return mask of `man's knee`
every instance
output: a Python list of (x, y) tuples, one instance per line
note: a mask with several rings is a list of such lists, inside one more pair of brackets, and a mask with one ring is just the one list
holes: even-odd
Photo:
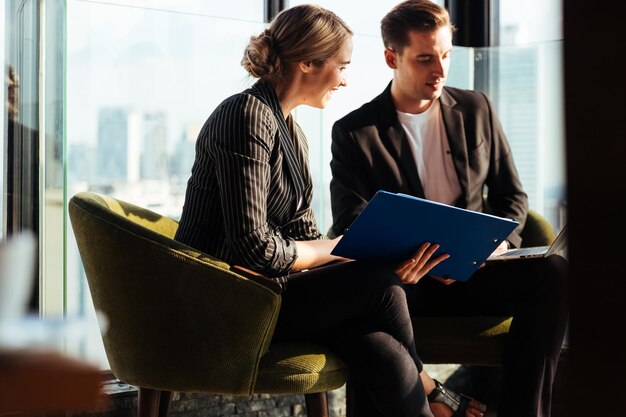
[(542, 278), (554, 291), (563, 295), (567, 295), (569, 282), (568, 273), (568, 262), (562, 257), (558, 255), (554, 255), (542, 259), (542, 265), (541, 263), (542, 272), (541, 274)]

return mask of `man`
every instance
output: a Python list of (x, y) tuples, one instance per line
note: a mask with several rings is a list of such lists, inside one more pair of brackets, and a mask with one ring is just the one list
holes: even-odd
[[(520, 232), (524, 225), (527, 212), (527, 197), (522, 188), (507, 140), (490, 102), (484, 94), (444, 86), (450, 64), (453, 28), (446, 10), (429, 0), (408, 0), (398, 5), (383, 18), (381, 26), (386, 64), (393, 70), (393, 79), (382, 94), (338, 121), (333, 125), (331, 194), (333, 217), (332, 234), (341, 235), (379, 189), (409, 194), (476, 211), (484, 211), (483, 194), (487, 187), (487, 200), (491, 213), (518, 221), (520, 225), (498, 249), (521, 245)], [(502, 381), (498, 406), (498, 416), (549, 416), (553, 381), (565, 332), (568, 308), (567, 291), (567, 264), (561, 257), (554, 256), (545, 259), (498, 262), (482, 267), (465, 283), (428, 276), (413, 285), (404, 283), (412, 315), (438, 314), (443, 315), (512, 315), (513, 319), (502, 363)]]

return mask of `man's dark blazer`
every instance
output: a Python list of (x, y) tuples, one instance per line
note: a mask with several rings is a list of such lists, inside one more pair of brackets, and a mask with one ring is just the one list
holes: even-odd
[[(391, 99), (391, 82), (382, 94), (336, 122), (332, 130), (332, 157), (331, 164), (332, 178), (330, 186), (333, 220), (330, 235), (342, 235), (348, 227), (378, 190), (403, 193), (425, 198), (415, 161), (405, 132), (399, 121)], [(480, 92), (445, 87), (440, 98), (442, 116), (449, 142), (449, 152), (453, 160), (462, 192), (455, 206), (476, 211), (485, 211), (483, 196), (486, 187), (490, 212), (499, 216), (516, 220), (520, 224), (507, 240), (514, 246), (519, 246), (521, 242), (520, 232), (524, 225), (528, 208), (527, 196), (523, 191), (506, 136), (488, 98)]]

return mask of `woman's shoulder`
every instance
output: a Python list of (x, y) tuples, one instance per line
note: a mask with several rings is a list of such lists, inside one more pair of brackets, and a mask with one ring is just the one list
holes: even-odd
[[(270, 149), (274, 147), (275, 136), (279, 126), (271, 107), (254, 95), (246, 91), (232, 95), (218, 105), (206, 121), (199, 135), (198, 146), (210, 149), (217, 147), (225, 148), (240, 147), (245, 147), (253, 142), (261, 144), (265, 148)], [(239, 153), (244, 151), (241, 149), (237, 148)]]
[(230, 120), (231, 121), (242, 120), (253, 127), (259, 123), (276, 128), (276, 122), (272, 108), (260, 97), (254, 94), (249, 90), (246, 91), (235, 94), (227, 98), (219, 104), (213, 113), (211, 119), (222, 122)]

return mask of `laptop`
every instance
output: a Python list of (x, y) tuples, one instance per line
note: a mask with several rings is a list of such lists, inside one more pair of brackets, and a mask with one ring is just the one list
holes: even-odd
[(488, 261), (500, 261), (525, 258), (547, 257), (559, 253), (567, 244), (567, 225), (565, 225), (554, 241), (550, 246), (542, 246), (510, 249), (497, 255), (492, 255), (486, 259)]

